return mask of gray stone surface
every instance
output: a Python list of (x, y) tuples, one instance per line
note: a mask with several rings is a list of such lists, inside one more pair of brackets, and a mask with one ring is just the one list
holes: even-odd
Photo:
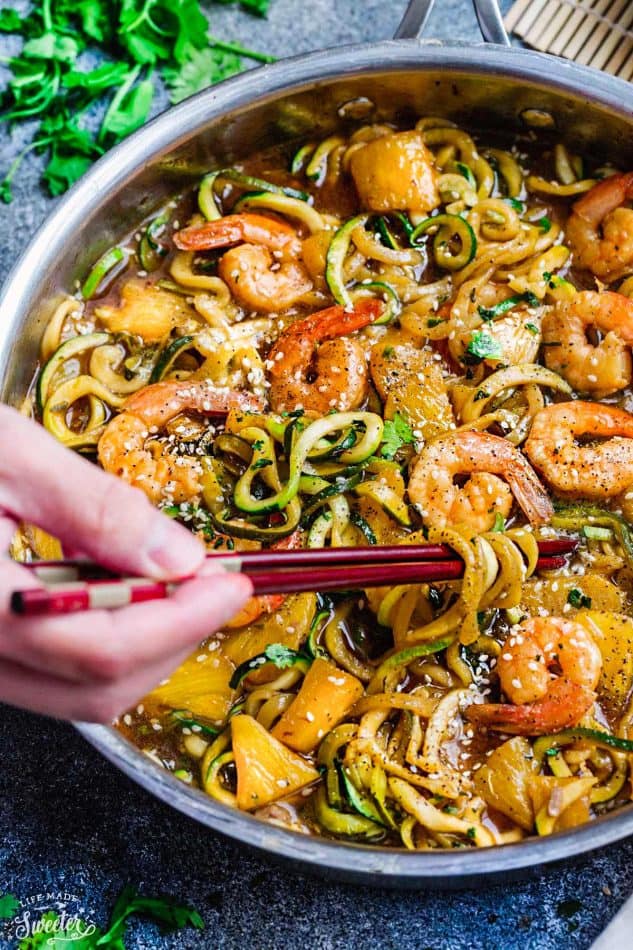
[[(134, 924), (129, 947), (215, 948), (264, 950), (392, 948), (396, 950), (538, 950), (587, 948), (633, 888), (633, 841), (629, 841), (573, 867), (568, 864), (539, 872), (536, 880), (456, 893), (397, 893), (335, 884), (299, 876), (226, 839), (205, 830), (151, 798), (94, 753), (68, 726), (4, 707), (0, 735), (0, 893), (8, 891), (25, 900), (38, 893), (64, 890), (78, 897), (88, 918), (103, 923), (119, 890), (130, 882), (151, 893), (166, 893), (197, 906), (205, 919), (207, 929), (162, 939), (152, 924)], [(389, 36), (405, 7), (403, 0), (274, 0), (269, 21), (260, 22), (233, 8), (210, 6), (215, 31), (281, 55), (360, 40), (371, 41)], [(15, 185), (16, 201), (9, 207), (0, 206), (0, 273), (4, 274), (52, 205), (37, 183), (41, 160), (34, 156), (26, 161)], [(444, 38), (473, 39), (476, 35), (475, 19), (466, 0), (438, 0), (427, 34)], [(26, 139), (23, 129), (11, 133), (0, 130), (0, 169), (5, 167)], [(0, 947), (11, 946), (7, 931), (0, 929)], [(0, 50), (4, 55), (10, 47), (3, 37)]]

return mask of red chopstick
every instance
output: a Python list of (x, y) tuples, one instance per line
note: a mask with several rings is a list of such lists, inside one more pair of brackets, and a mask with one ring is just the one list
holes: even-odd
[[(391, 563), (325, 566), (307, 571), (303, 567), (281, 571), (273, 570), (243, 571), (251, 578), (256, 595), (356, 589), (368, 586), (390, 586), (398, 584), (448, 581), (462, 576), (464, 568), (463, 561), (454, 557), (446, 560)], [(65, 614), (93, 609), (111, 609), (146, 601), (167, 598), (177, 584), (134, 578), (121, 578), (90, 581), (13, 592), (10, 602), (12, 613), (24, 616)], [(537, 564), (538, 570), (550, 570), (563, 567), (567, 561), (563, 554), (540, 557)], [(412, 549), (402, 545), (399, 557), (404, 558)], [(241, 570), (235, 560), (225, 559), (233, 569)], [(573, 542), (565, 547), (568, 554), (575, 548)], [(365, 548), (352, 550), (365, 552)]]
[[(273, 549), (244, 552), (216, 552), (207, 554), (207, 561), (217, 561), (228, 569), (239, 570), (250, 575), (258, 572), (284, 568), (303, 568), (373, 564), (400, 564), (404, 562), (421, 562), (455, 560), (455, 552), (447, 546), (440, 544), (397, 545), (288, 550), (277, 550)], [(115, 578), (119, 575), (100, 565), (87, 561), (75, 560), (29, 562), (23, 566), (36, 572), (40, 579), (53, 583), (57, 581), (92, 580), (104, 578)], [(555, 556), (572, 554), (578, 543), (572, 539), (553, 539), (539, 542), (539, 551), (542, 556)]]

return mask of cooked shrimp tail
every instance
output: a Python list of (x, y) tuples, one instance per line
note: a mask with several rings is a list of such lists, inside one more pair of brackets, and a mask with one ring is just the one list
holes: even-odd
[(471, 722), (510, 734), (531, 736), (550, 734), (575, 725), (591, 708), (596, 698), (596, 693), (563, 677), (553, 681), (545, 698), (539, 701), (523, 705), (501, 704), (472, 704), (466, 711), (466, 716)]
[(187, 227), (175, 233), (173, 239), (177, 249), (188, 251), (199, 251), (226, 248), (242, 243), (247, 243), (265, 247), (273, 251), (282, 252), (297, 257), (301, 249), (301, 243), (294, 229), (286, 223), (263, 215), (244, 213), (231, 215), (197, 226)]

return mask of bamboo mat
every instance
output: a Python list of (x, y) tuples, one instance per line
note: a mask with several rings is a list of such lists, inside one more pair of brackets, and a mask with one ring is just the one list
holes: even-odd
[(633, 0), (517, 0), (505, 19), (506, 28), (536, 50), (555, 54), (604, 71), (628, 80), (633, 79)]

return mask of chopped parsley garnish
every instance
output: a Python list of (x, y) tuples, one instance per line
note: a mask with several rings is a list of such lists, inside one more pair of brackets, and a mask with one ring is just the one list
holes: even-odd
[(539, 332), (539, 327), (532, 323), (527, 323), (525, 324), (525, 328), (531, 333), (534, 335), (538, 335), (540, 331)]
[(486, 308), (482, 306), (478, 306), (477, 311), (484, 321), (489, 322), (498, 318), (522, 303), (527, 303), (529, 307), (536, 307), (540, 304), (538, 298), (530, 291), (512, 296), (490, 308)]
[[(166, 83), (173, 103), (243, 69), (243, 58), (269, 63), (274, 58), (208, 35), (209, 23), (197, 0), (37, 0), (26, 16), (11, 8), (0, 11), (0, 31), (22, 37), (24, 41), (21, 51), (4, 62), (12, 74), (2, 94), (2, 119), (8, 123), (37, 122), (32, 140), (12, 163), (0, 185), (0, 199), (8, 203), (13, 199), (11, 186), (23, 158), (30, 152), (46, 153), (48, 160), (42, 176), (52, 196), (65, 192), (105, 151), (142, 125), (151, 115), (158, 76)], [(95, 131), (84, 122), (92, 106), (105, 107), (99, 128)], [(259, 16), (266, 13), (270, 0), (242, 0), (242, 5)], [(92, 69), (90, 60), (97, 50), (109, 59)]]
[(500, 342), (484, 331), (475, 331), (471, 339), (466, 348), (463, 358), (464, 363), (473, 365), (478, 363), (485, 359), (489, 358), (500, 359), (503, 355), (503, 350)]
[(505, 518), (498, 512), (496, 512), (493, 526), (491, 530), (494, 532), (505, 532)]
[(285, 669), (293, 666), (300, 654), (296, 651), (291, 649), (279, 643), (275, 643), (268, 646), (264, 651), (264, 655), (268, 661), (272, 662), (278, 669)]
[(546, 216), (539, 218), (536, 223), (541, 229), (545, 233), (549, 232), (552, 226), (551, 220)]
[(386, 420), (384, 424), (383, 438), (379, 453), (382, 458), (389, 459), (393, 458), (402, 445), (409, 444), (413, 444), (415, 440), (413, 432), (410, 426), (399, 413), (395, 413), (393, 420)]
[(252, 470), (256, 471), (273, 465), (272, 460), (263, 458), (258, 459), (250, 466)]
[(441, 318), (434, 317), (427, 319), (427, 328), (433, 328), (439, 325), (445, 321)]
[(525, 209), (525, 204), (518, 199), (514, 198), (507, 198), (502, 199), (514, 209), (517, 213), (521, 214)]
[(578, 609), (583, 608), (591, 609), (592, 602), (591, 598), (585, 595), (578, 589), (574, 588), (568, 593), (567, 601), (571, 606)]

